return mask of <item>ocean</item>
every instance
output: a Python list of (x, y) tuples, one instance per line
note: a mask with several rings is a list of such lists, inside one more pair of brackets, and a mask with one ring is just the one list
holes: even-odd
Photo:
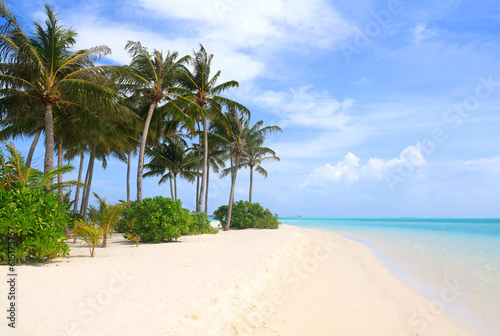
[[(447, 314), (472, 331), (483, 336), (500, 336), (500, 219), (482, 218), (478, 219), (462, 218), (280, 218), (281, 223), (301, 227), (331, 231), (362, 243), (371, 248), (379, 259), (399, 278), (408, 286), (433, 301)], [(455, 291), (447, 293), (445, 288), (450, 288), (450, 283)]]

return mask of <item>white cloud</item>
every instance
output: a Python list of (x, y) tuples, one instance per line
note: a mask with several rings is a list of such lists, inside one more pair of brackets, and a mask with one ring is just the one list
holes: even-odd
[(426, 24), (418, 24), (412, 29), (413, 41), (418, 46), (421, 42), (426, 40), (430, 38), (436, 34), (435, 32), (428, 28)]
[(277, 53), (296, 52), (307, 52), (312, 48), (332, 48), (355, 31), (335, 10), (326, 0), (314, 0), (305, 2), (301, 0), (258, 0), (254, 1), (198, 0), (185, 0), (180, 6), (177, 0), (141, 0), (134, 10), (142, 17), (151, 16), (153, 22), (165, 22), (165, 27), (161, 30), (157, 26), (137, 25), (133, 22), (121, 22), (101, 16), (81, 15), (81, 9), (77, 6), (70, 12), (64, 15), (68, 22), (75, 22), (74, 26), (79, 34), (77, 48), (86, 48), (97, 45), (107, 45), (114, 51), (110, 58), (117, 63), (124, 64), (129, 63), (129, 57), (123, 49), (127, 40), (139, 41), (150, 49), (177, 50), (180, 55), (191, 54), (193, 49), (197, 49), (200, 42), (211, 53), (215, 55), (213, 66), (215, 70), (222, 69), (221, 81), (229, 80), (250, 81), (259, 76), (268, 76), (266, 65), (273, 61)]
[(389, 173), (396, 171), (400, 168), (409, 166), (414, 169), (428, 165), (423, 155), (421, 147), (419, 144), (405, 148), (398, 157), (385, 161), (379, 158), (370, 158), (366, 164), (362, 166), (359, 165), (360, 159), (352, 153), (348, 153), (343, 160), (335, 165), (325, 164), (324, 166), (315, 168), (313, 173), (307, 177), (303, 185), (320, 186), (329, 183), (342, 182), (348, 184), (352, 183), (358, 180), (383, 180), (387, 177)]
[(291, 43), (321, 46), (328, 46), (352, 33), (353, 29), (334, 9), (327, 0), (312, 0), (308, 1), (296, 0), (256, 0), (252, 1), (236, 0), (229, 1), (223, 0), (184, 0), (181, 7), (177, 0), (140, 0), (143, 6), (157, 13), (161, 13), (167, 17), (196, 21), (200, 29), (200, 34), (206, 34), (216, 40), (236, 46), (245, 48), (265, 45), (276, 44), (274, 48)]
[(343, 162), (339, 162), (337, 165), (333, 166), (329, 164), (315, 169), (313, 174), (309, 176), (310, 180), (321, 180), (323, 183), (328, 182), (335, 182), (339, 181), (352, 182), (358, 180), (359, 176), (357, 172), (359, 165), (359, 159), (353, 153), (348, 153), (345, 157)]
[(282, 127), (291, 126), (311, 127), (322, 129), (347, 129), (351, 119), (348, 114), (354, 102), (351, 98), (344, 98), (342, 103), (330, 95), (328, 91), (316, 91), (310, 86), (304, 86), (297, 89), (291, 89), (288, 91), (278, 91), (268, 90), (261, 93), (255, 98), (255, 102), (280, 118), (278, 122)]
[(491, 172), (498, 173), (500, 166), (500, 156), (495, 156), (493, 157), (480, 159), (467, 161), (460, 165), (460, 168), (463, 169), (484, 172)]

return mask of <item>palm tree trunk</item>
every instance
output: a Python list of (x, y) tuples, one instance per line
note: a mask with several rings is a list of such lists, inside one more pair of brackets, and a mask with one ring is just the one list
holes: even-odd
[[(84, 181), (85, 186), (82, 192), (82, 201), (80, 207), (80, 214), (83, 219), (83, 210), (85, 202), (86, 192), (89, 180), (89, 168), (87, 168), (85, 180), (85, 183)], [(90, 162), (89, 163), (90, 165)]]
[(85, 194), (85, 202), (81, 210), (83, 219), (86, 222), (88, 204), (89, 202), (91, 185), (92, 181), (94, 164), (95, 161), (96, 149), (94, 146), (91, 151), (88, 168), (88, 182)]
[(170, 187), (171, 195), (171, 199), (174, 200), (174, 195), (173, 186), (172, 177), (170, 177)]
[(208, 166), (207, 173), (206, 183), (205, 200), (205, 213), (208, 214), (208, 202), (209, 184), (209, 180), (210, 166)]
[(249, 198), (249, 202), (252, 203), (252, 197), (253, 181), (253, 166), (251, 166), (250, 169), (250, 181)]
[(142, 202), (142, 188), (143, 170), (145, 151), (146, 142), (148, 134), (150, 124), (154, 110), (156, 105), (156, 101), (153, 101), (150, 106), (146, 119), (141, 139), (141, 143), (140, 148), (138, 164), (137, 179), (137, 202)]
[(204, 193), (204, 188), (205, 184), (206, 176), (208, 161), (208, 139), (207, 124), (206, 117), (202, 117), (203, 129), (204, 142), (203, 159), (202, 175), (201, 180), (200, 191), (199, 200), (197, 208), (197, 212), (201, 212), (203, 207)]
[(239, 165), (239, 161), (240, 159), (238, 154), (235, 159), (235, 164), (233, 169), (231, 185), (229, 201), (228, 209), (228, 213), (226, 221), (226, 224), (224, 228), (224, 231), (228, 231), (230, 227), (232, 211), (232, 209), (234, 201), (234, 192), (237, 173), (237, 168)]
[(127, 155), (127, 182), (126, 180), (127, 186), (127, 202), (130, 202), (130, 177), (131, 159), (131, 152), (128, 152)]
[(201, 146), (201, 137), (199, 137), (200, 139), (198, 145), (197, 161), (196, 168), (197, 174), (198, 172), (196, 179), (197, 179), (196, 194), (196, 211), (199, 212), (198, 206), (199, 200), (200, 177), (199, 173), (200, 169), (200, 164)]
[(40, 127), (36, 132), (27, 157), (25, 166), (28, 168), (30, 168), (34, 152), (40, 137), (42, 130)]
[[(78, 203), (79, 199), (80, 187), (78, 186), (76, 186), (75, 197), (73, 213), (77, 213), (78, 211)], [(80, 155), (80, 161), (78, 177), (78, 182), (81, 182), (82, 173), (83, 171), (84, 157), (84, 153), (82, 150), (82, 153)]]
[(53, 168), (54, 144), (54, 137), (53, 118), (52, 107), (53, 107), (50, 103), (45, 105), (45, 125), (46, 147), (44, 163), (44, 172), (46, 173)]
[[(62, 137), (59, 137), (58, 140), (58, 165), (60, 168), (63, 164), (63, 141)], [(58, 188), (58, 193), (59, 201), (62, 202), (64, 201), (64, 198), (62, 186)], [(61, 184), (62, 184), (63, 180), (63, 176), (62, 174), (58, 174), (58, 183)]]
[(177, 200), (177, 186), (176, 175), (174, 175), (174, 185), (175, 195), (175, 199), (173, 200)]

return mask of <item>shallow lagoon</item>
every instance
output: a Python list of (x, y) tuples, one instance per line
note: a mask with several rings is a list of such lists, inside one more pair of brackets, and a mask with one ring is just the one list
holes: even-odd
[[(481, 335), (500, 335), (500, 256), (500, 219), (438, 218), (281, 218), (281, 223), (300, 227), (332, 231), (361, 242), (370, 247), (385, 265), (408, 286), (416, 290), (436, 303), (435, 312), (443, 310), (466, 327)], [(451, 284), (454, 291), (453, 295), (444, 295)]]

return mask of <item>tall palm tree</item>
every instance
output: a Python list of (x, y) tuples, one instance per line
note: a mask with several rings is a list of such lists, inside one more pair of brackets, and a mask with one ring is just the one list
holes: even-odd
[(167, 138), (163, 144), (157, 146), (150, 150), (151, 160), (145, 167), (149, 171), (144, 174), (144, 177), (153, 176), (161, 176), (159, 184), (166, 182), (168, 180), (173, 181), (174, 187), (171, 186), (171, 192), (173, 200), (177, 200), (177, 175), (193, 183), (198, 172), (195, 170), (196, 162), (196, 157), (194, 153), (188, 150), (187, 146), (183, 140)]
[[(204, 145), (204, 153), (208, 153), (208, 136), (207, 119), (212, 120), (222, 114), (221, 108), (236, 108), (246, 113), (250, 113), (244, 106), (230, 99), (220, 96), (223, 92), (239, 86), (238, 82), (233, 80), (218, 84), (217, 81), (221, 74), (220, 70), (210, 77), (213, 54), (208, 54), (202, 45), (200, 45), (200, 50), (194, 53), (194, 57), (190, 60), (193, 67), (193, 72), (186, 70), (182, 79), (182, 85), (191, 91), (190, 99), (200, 108), (192, 111), (197, 114), (194, 118), (201, 121), (203, 128), (203, 141), (200, 139), (199, 143)], [(202, 212), (204, 196), (203, 194), (208, 166), (208, 155), (203, 155), (202, 175), (198, 201), (196, 207), (197, 212)]]
[(261, 166), (262, 162), (270, 160), (279, 161), (280, 159), (273, 150), (267, 147), (262, 147), (258, 145), (251, 145), (246, 151), (245, 155), (242, 157), (242, 161), (240, 164), (241, 167), (248, 167), (250, 170), (250, 177), (249, 198), (249, 202), (252, 203), (253, 177), (253, 173), (254, 169), (258, 173), (267, 178), (268, 174), (266, 170)]
[(109, 79), (104, 70), (110, 67), (96, 67), (93, 62), (97, 59), (110, 53), (110, 49), (105, 46), (100, 46), (71, 52), (70, 49), (76, 42), (77, 33), (72, 28), (67, 29), (59, 23), (58, 17), (49, 5), (45, 6), (46, 21), (44, 26), (38, 22), (34, 22), (35, 30), (31, 36), (25, 32), (3, 0), (0, 0), (0, 16), (6, 19), (6, 23), (0, 30), (0, 60), (5, 63), (0, 74), (0, 85), (9, 96), (19, 99), (34, 98), (43, 108), (45, 140), (46, 146), (44, 164), (44, 172), (49, 171), (53, 166), (54, 144), (54, 137), (53, 110), (54, 106), (71, 105), (78, 105), (85, 106), (91, 110), (114, 104), (115, 93), (109, 86)]
[[(125, 67), (128, 72), (128, 83), (130, 92), (149, 98), (149, 108), (144, 123), (139, 152), (137, 178), (137, 201), (142, 202), (142, 184), (144, 160), (147, 137), (154, 110), (161, 103), (165, 101), (171, 102), (175, 99), (185, 99), (182, 94), (186, 95), (186, 90), (178, 86), (179, 76), (184, 64), (189, 60), (189, 55), (178, 59), (178, 52), (168, 52), (165, 56), (162, 51), (155, 50), (151, 53), (138, 42), (128, 41), (125, 48), (132, 59), (130, 65)], [(182, 120), (189, 124), (191, 121), (186, 115)], [(179, 107), (179, 112), (182, 116), (182, 111)]]
[(248, 118), (241, 112), (241, 116), (236, 109), (232, 109), (224, 115), (224, 117), (219, 119), (214, 128), (214, 136), (226, 145), (228, 156), (233, 164), (231, 172), (231, 186), (229, 199), (227, 220), (224, 229), (225, 231), (229, 230), (231, 220), (232, 208), (234, 201), (234, 192), (237, 173), (240, 166), (240, 161), (243, 156), (248, 156), (248, 150), (252, 148), (252, 145), (262, 143), (266, 134), (274, 131), (281, 130), (276, 126), (269, 126), (263, 127), (263, 120), (259, 121), (250, 127), (250, 118)]

